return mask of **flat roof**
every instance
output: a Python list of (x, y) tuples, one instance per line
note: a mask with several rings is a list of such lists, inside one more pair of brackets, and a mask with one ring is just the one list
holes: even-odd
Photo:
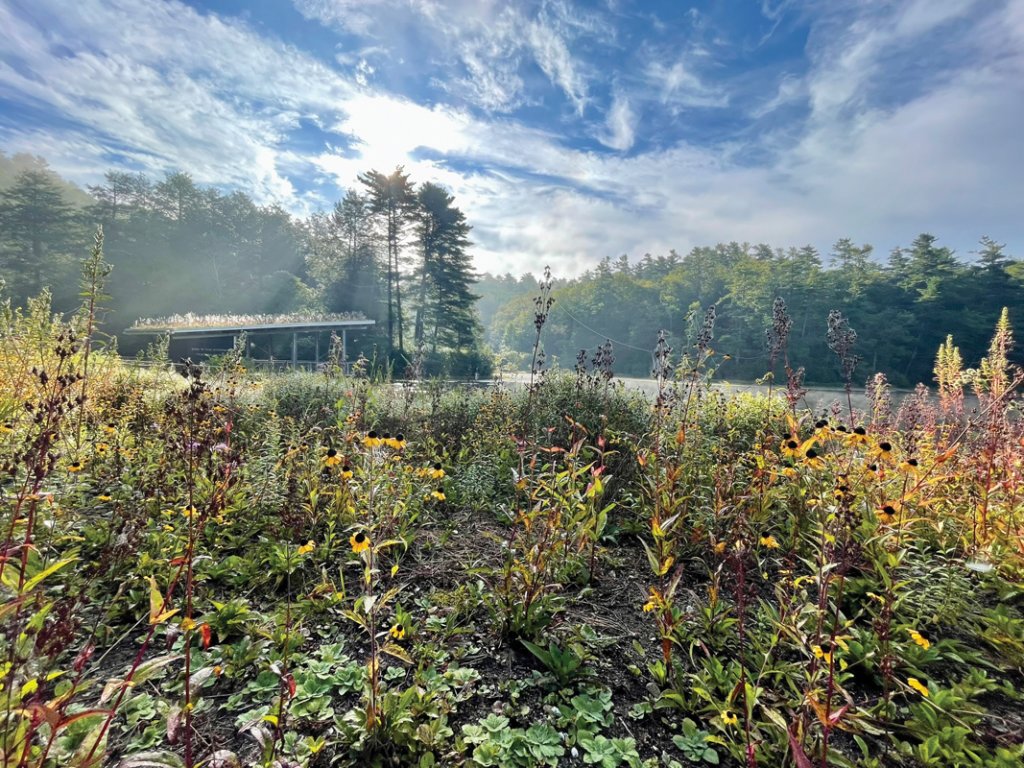
[(246, 318), (209, 318), (193, 316), (153, 320), (142, 320), (126, 330), (126, 334), (166, 334), (174, 336), (215, 336), (244, 333), (315, 332), (337, 328), (344, 329), (366, 329), (376, 324), (375, 320), (362, 317), (341, 317), (321, 319), (273, 316)]

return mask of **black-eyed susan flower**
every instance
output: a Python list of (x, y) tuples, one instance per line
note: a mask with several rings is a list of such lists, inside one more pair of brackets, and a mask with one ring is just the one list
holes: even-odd
[(313, 540), (309, 540), (304, 544), (298, 547), (297, 552), (298, 555), (303, 555), (311, 553), (315, 548), (315, 543)]
[(736, 714), (728, 710), (722, 710), (720, 714), (723, 724), (727, 726), (734, 726), (738, 724), (738, 718)]
[(351, 467), (347, 464), (342, 467), (341, 474), (342, 479), (349, 480), (353, 478), (353, 472)]
[(434, 500), (442, 502), (446, 500), (446, 495), (441, 491), (433, 490), (430, 495)]
[(376, 431), (371, 430), (363, 439), (363, 444), (369, 448), (375, 448), (380, 446), (382, 442)]
[(110, 450), (110, 445), (106, 443), (98, 443), (95, 447), (95, 452), (99, 455), (106, 455)]
[(829, 427), (829, 422), (827, 418), (822, 418), (817, 421), (814, 425), (816, 429), (825, 429)]
[(97, 500), (101, 502), (108, 502), (112, 500), (111, 496), (107, 494), (101, 494), (97, 496)]
[(865, 445), (868, 441), (867, 430), (862, 426), (858, 426), (853, 429), (851, 434), (847, 438), (849, 443), (852, 445)]
[(182, 508), (182, 513), (186, 518), (190, 518), (197, 514), (197, 510), (195, 506), (190, 505)]
[(883, 460), (888, 460), (892, 458), (893, 445), (888, 441), (882, 441), (877, 444), (875, 451), (873, 453), (879, 458)]
[(102, 426), (101, 429), (102, 432), (108, 435), (112, 435), (117, 432), (117, 428), (114, 423), (110, 422)]
[(779, 548), (779, 543), (773, 535), (769, 534), (762, 534), (759, 539), (760, 545), (769, 549), (775, 549)]
[(324, 460), (324, 464), (329, 467), (335, 466), (341, 463), (342, 459), (337, 450), (332, 447), (327, 450)]
[(899, 468), (902, 472), (909, 474), (916, 474), (919, 470), (920, 467), (919, 462), (916, 458), (911, 457), (900, 463)]
[(899, 511), (899, 507), (898, 503), (886, 503), (876, 510), (876, 516), (882, 525), (892, 525)]
[(823, 661), (827, 664), (831, 664), (832, 658), (831, 652), (825, 650), (819, 645), (816, 644), (811, 647), (813, 653), (816, 658)]
[(69, 464), (67, 468), (69, 472), (74, 473), (81, 472), (84, 468), (83, 462), (77, 460)]
[(404, 435), (400, 433), (393, 438), (385, 434), (385, 444), (389, 447), (395, 450), (399, 450), (405, 447), (406, 443)]
[(926, 685), (925, 685), (915, 678), (911, 677), (907, 679), (908, 686), (926, 698), (930, 695), (929, 690)]
[(907, 631), (912, 641), (924, 650), (928, 650), (931, 644), (928, 638), (924, 636), (921, 632), (908, 627)]
[(441, 479), (445, 476), (445, 472), (440, 463), (435, 463), (432, 468), (427, 471), (427, 475), (432, 479)]
[(808, 448), (803, 455), (803, 462), (809, 467), (813, 469), (820, 469), (824, 467), (824, 462), (818, 453), (814, 448)]
[(795, 458), (799, 455), (800, 443), (798, 440), (791, 436), (782, 443), (782, 452), (784, 456), (791, 458)]
[(370, 547), (370, 539), (365, 533), (360, 531), (350, 536), (349, 542), (352, 548), (352, 551), (357, 554), (362, 552)]
[(6, 422), (0, 423), (0, 434), (5, 434), (14, 432), (14, 426), (13, 422)]
[(403, 624), (399, 623), (395, 623), (389, 630), (389, 635), (396, 640), (400, 640), (404, 638), (406, 633)]

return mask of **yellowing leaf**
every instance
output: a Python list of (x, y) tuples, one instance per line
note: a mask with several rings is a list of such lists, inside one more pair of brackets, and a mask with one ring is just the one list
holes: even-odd
[(159, 624), (169, 619), (178, 613), (180, 609), (165, 610), (165, 601), (163, 595), (158, 586), (154, 576), (150, 576), (150, 625)]

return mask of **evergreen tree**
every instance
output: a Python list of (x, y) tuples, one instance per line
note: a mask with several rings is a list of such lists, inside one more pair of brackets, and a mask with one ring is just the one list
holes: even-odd
[(307, 269), (320, 294), (320, 299), (325, 309), (332, 312), (358, 311), (375, 320), (381, 320), (380, 273), (377, 257), (377, 240), (374, 234), (368, 198), (350, 189), (329, 216), (313, 216), (307, 236)]
[(359, 176), (359, 180), (367, 189), (371, 212), (383, 223), (384, 235), (387, 251), (387, 263), (385, 271), (387, 287), (387, 323), (389, 347), (394, 350), (397, 330), (398, 349), (404, 351), (403, 320), (401, 290), (401, 262), (400, 258), (404, 235), (415, 209), (415, 198), (412, 185), (402, 166), (398, 166), (389, 176), (373, 170)]
[(419, 293), (415, 326), (415, 340), (418, 347), (426, 343), (428, 320), (433, 322), (429, 330), (431, 350), (436, 351), (439, 345), (459, 349), (472, 346), (478, 337), (478, 325), (474, 304), (477, 297), (470, 291), (475, 279), (468, 250), (470, 228), (462, 211), (454, 205), (454, 198), (440, 186), (426, 181), (417, 191), (417, 243), (421, 257), (418, 273)]
[(77, 232), (75, 213), (71, 205), (67, 203), (53, 174), (39, 170), (27, 170), (18, 174), (13, 185), (0, 193), (0, 272), (13, 295), (20, 300), (33, 296), (48, 284), (60, 285), (62, 276), (67, 277), (70, 255)]

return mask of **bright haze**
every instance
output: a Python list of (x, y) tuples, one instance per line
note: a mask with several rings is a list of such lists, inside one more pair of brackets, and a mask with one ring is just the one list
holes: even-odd
[(730, 240), (816, 246), (825, 252), (839, 236), (874, 244), (879, 254), (928, 230), (966, 257), (984, 233), (1006, 243), (1011, 254), (1024, 252), (1020, 207), (1024, 192), (1024, 0), (763, 0), (652, 1), (288, 0), (0, 0), (0, 149), (43, 155), (59, 173), (81, 184), (99, 182), (105, 170), (188, 171), (197, 182), (246, 190), (260, 203), (278, 202), (297, 215), (331, 207), (362, 171), (404, 165), (415, 181), (433, 180), (449, 187), (472, 224), (478, 270), (536, 270), (547, 262), (562, 276), (578, 273), (607, 255), (655, 253)]

